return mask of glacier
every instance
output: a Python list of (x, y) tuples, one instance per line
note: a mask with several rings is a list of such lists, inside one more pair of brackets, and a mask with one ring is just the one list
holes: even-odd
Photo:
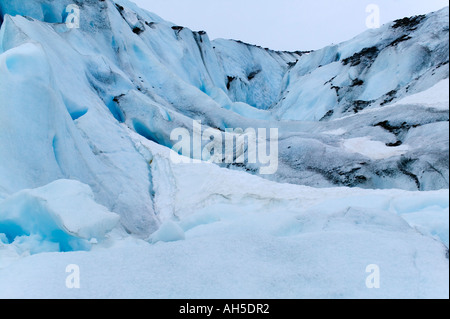
[[(349, 41), (314, 51), (280, 52), (234, 40), (210, 39), (205, 31), (194, 31), (167, 21), (127, 0), (35, 0), (0, 0), (0, 298), (405, 298), (448, 298), (449, 150), (449, 41), (448, 7), (429, 14), (401, 19), (364, 33)], [(260, 165), (248, 162), (213, 164), (200, 161), (173, 161), (171, 132), (179, 127), (195, 134), (195, 120), (224, 139), (232, 128), (278, 128), (279, 166), (274, 175), (260, 175)], [(82, 289), (72, 291), (64, 286), (67, 264), (80, 265)], [(382, 289), (368, 289), (365, 284), (367, 265), (379, 264), (382, 278)], [(67, 28), (67, 7), (75, 2), (80, 7), (80, 28)], [(250, 148), (243, 148), (244, 156), (249, 157)]]

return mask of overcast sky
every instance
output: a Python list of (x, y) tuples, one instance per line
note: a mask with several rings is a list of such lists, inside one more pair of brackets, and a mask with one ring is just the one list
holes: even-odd
[(220, 38), (234, 39), (271, 48), (277, 50), (305, 50), (318, 49), (333, 43), (337, 43), (348, 40), (367, 29), (366, 20), (369, 14), (365, 11), (369, 4), (377, 4), (380, 9), (381, 24), (400, 18), (435, 11), (449, 5), (449, 0), (131, 0), (141, 7), (157, 14), (164, 19), (189, 28), (195, 31), (206, 30), (211, 39)]

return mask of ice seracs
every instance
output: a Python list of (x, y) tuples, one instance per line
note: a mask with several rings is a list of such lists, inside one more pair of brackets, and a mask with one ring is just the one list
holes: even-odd
[[(65, 21), (70, 0), (0, 0), (0, 297), (116, 298), (448, 298), (448, 232), (449, 140), (448, 79), (449, 73), (448, 8), (426, 15), (401, 19), (364, 33), (351, 40), (312, 52), (279, 52), (232, 40), (210, 40), (205, 31), (194, 31), (164, 20), (126, 0), (77, 1), (80, 11), (80, 28), (68, 27)], [(277, 172), (261, 177), (259, 163), (238, 162), (207, 163), (171, 152), (177, 141), (170, 138), (174, 130), (181, 129), (193, 136), (201, 122), (200, 131), (212, 132), (224, 141), (230, 129), (279, 130)], [(80, 265), (83, 290), (67, 290), (64, 285), (67, 265)], [(380, 290), (365, 287), (367, 265), (378, 265), (382, 274)], [(239, 155), (249, 158), (253, 148), (243, 146)], [(195, 150), (202, 149), (212, 140), (200, 140)]]
[[(105, 136), (113, 136), (124, 143), (121, 147), (133, 162), (133, 148), (122, 137), (124, 133), (117, 123), (123, 123), (145, 137), (167, 147), (175, 146), (169, 134), (179, 127), (192, 131), (192, 120), (201, 120), (205, 127), (224, 131), (228, 128), (280, 128), (280, 167), (272, 178), (278, 181), (319, 187), (346, 186), (432, 190), (448, 187), (448, 141), (445, 127), (438, 141), (427, 146), (434, 156), (427, 158), (421, 150), (421, 146), (406, 142), (408, 135), (420, 130), (424, 140), (431, 139), (429, 127), (441, 127), (448, 119), (448, 111), (444, 108), (436, 112), (422, 104), (390, 110), (401, 99), (428, 89), (448, 77), (448, 7), (422, 17), (388, 24), (377, 30), (372, 30), (344, 43), (313, 52), (278, 52), (231, 40), (210, 40), (205, 32), (195, 32), (166, 21), (125, 1), (82, 2), (80, 29), (69, 29), (54, 15), (67, 1), (48, 6), (47, 2), (24, 4), (22, 14), (29, 19), (17, 14), (20, 7), (17, 2), (1, 2), (4, 19), (2, 30), (2, 50), (6, 56), (15, 53), (20, 44), (38, 43), (46, 58), (41, 65), (49, 64), (50, 72), (40, 72), (51, 77), (51, 89), (40, 98), (53, 96), (62, 113), (68, 112), (73, 122), (66, 126), (75, 128), (83, 138), (75, 143), (80, 150), (89, 147), (95, 155), (93, 159), (89, 149), (80, 156), (90, 167), (102, 157), (101, 167), (116, 179), (143, 180), (126, 196), (117, 196), (123, 189), (115, 189), (114, 182), (98, 182), (98, 177), (82, 176), (80, 164), (74, 164), (58, 177), (77, 176), (100, 194), (102, 205), (117, 200), (116, 208), (122, 216), (131, 209), (151, 211), (145, 218), (146, 227), (155, 230), (158, 224), (151, 210), (151, 198), (143, 189), (149, 189), (148, 181), (141, 178), (148, 169), (143, 162), (133, 170), (124, 169), (128, 174), (114, 174), (114, 166), (124, 168)], [(372, 141), (396, 148), (408, 144), (408, 151), (389, 158), (362, 158), (342, 147), (343, 139), (350, 140), (371, 135)], [(340, 139), (321, 133), (344, 129), (348, 133)], [(2, 72), (5, 101), (10, 81), (8, 72)], [(259, 169), (253, 165), (231, 165), (235, 168), (257, 173)], [(126, 199), (138, 193), (140, 208)], [(11, 191), (38, 186), (23, 182)], [(143, 229), (133, 229), (131, 220), (127, 226), (131, 231), (149, 235)], [(321, 154), (332, 153), (324, 166)], [(411, 163), (405, 169), (390, 169), (404, 166), (405, 161)], [(370, 117), (364, 113), (371, 110), (375, 112)], [(105, 190), (105, 183), (114, 189)], [(74, 139), (78, 132), (68, 134)], [(98, 132), (99, 125), (103, 127), (102, 134)], [(302, 160), (298, 162), (300, 148)]]

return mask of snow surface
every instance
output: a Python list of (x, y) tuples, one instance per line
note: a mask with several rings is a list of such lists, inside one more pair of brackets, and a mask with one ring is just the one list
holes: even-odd
[[(205, 32), (194, 32), (142, 10), (127, 0), (81, 1), (80, 29), (68, 29), (64, 22), (69, 0), (0, 0), (0, 298), (449, 298), (449, 204), (448, 7), (423, 17), (394, 22), (348, 41), (313, 52), (278, 52), (233, 40), (210, 40)], [(171, 160), (171, 131), (178, 127), (194, 133), (194, 120), (223, 137), (227, 129), (275, 128), (279, 129), (279, 168), (275, 175), (260, 177), (258, 164), (222, 165)], [(66, 288), (66, 266), (74, 264), (80, 267), (81, 289)], [(366, 288), (367, 265), (377, 264), (381, 271), (381, 289)]]
[(441, 81), (431, 88), (422, 92), (406, 97), (396, 102), (393, 106), (403, 104), (418, 104), (423, 105), (428, 107), (432, 107), (441, 110), (448, 110), (450, 102), (449, 97), (449, 78)]
[(385, 144), (381, 142), (377, 141), (373, 141), (368, 137), (363, 137), (359, 138), (349, 139), (343, 141), (343, 147), (351, 152), (358, 153), (375, 160), (381, 159), (388, 158), (405, 154), (408, 150), (410, 148), (406, 145), (395, 147), (389, 147)]
[[(9, 266), (0, 270), (0, 297), (5, 298), (222, 298), (448, 298), (448, 190), (429, 192), (386, 191), (343, 188), (321, 189), (272, 182), (240, 172), (220, 168), (212, 164), (172, 164), (168, 149), (134, 135), (137, 143), (152, 153), (153, 175), (163, 179), (155, 184), (162, 186), (155, 193), (156, 203), (166, 203), (160, 213), (164, 216), (163, 226), (146, 241), (135, 239), (118, 230), (109, 233), (106, 240), (92, 246), (90, 252), (46, 253), (19, 259)], [(378, 291), (365, 287), (366, 266), (377, 263), (381, 269), (382, 287)], [(68, 264), (80, 265), (81, 290), (71, 290), (65, 287), (65, 269)], [(7, 257), (10, 253), (9, 245), (5, 243), (0, 251)], [(176, 193), (168, 193), (168, 186), (177, 189)]]

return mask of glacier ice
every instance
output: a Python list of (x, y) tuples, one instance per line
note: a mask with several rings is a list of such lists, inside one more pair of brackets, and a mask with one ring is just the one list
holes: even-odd
[[(341, 139), (326, 137), (323, 133), (347, 126), (345, 140), (370, 136), (372, 141), (400, 147), (407, 133), (427, 124), (439, 125), (448, 121), (448, 109), (437, 113), (424, 104), (408, 107), (401, 122), (387, 106), (405, 97), (423, 91), (448, 78), (448, 8), (428, 15), (412, 30), (394, 22), (376, 30), (371, 30), (349, 41), (313, 52), (277, 52), (231, 40), (209, 40), (207, 34), (178, 26), (137, 8), (127, 1), (114, 3), (107, 1), (101, 3), (88, 1), (83, 4), (83, 17), (90, 17), (93, 11), (97, 12), (91, 23), (81, 23), (80, 29), (65, 29), (64, 25), (30, 14), (28, 20), (16, 14), (10, 4), (3, 4), (2, 50), (7, 51), (31, 40), (39, 44), (49, 58), (53, 85), (61, 105), (65, 107), (95, 153), (100, 152), (111, 160), (111, 153), (102, 150), (94, 122), (86, 124), (96, 111), (112, 130), (106, 135), (121, 134), (116, 122), (124, 123), (145, 137), (168, 147), (174, 146), (169, 137), (173, 128), (182, 127), (192, 130), (192, 119), (199, 120), (206, 126), (224, 131), (228, 128), (279, 128), (283, 155), (278, 173), (273, 178), (278, 181), (321, 187), (340, 186), (356, 186), (366, 188), (393, 188), (432, 190), (448, 187), (448, 142), (445, 130), (432, 149), (433, 159), (424, 157), (419, 146), (410, 143), (408, 151), (392, 158), (358, 158), (339, 146), (343, 144)], [(155, 230), (158, 226), (151, 211), (151, 198), (147, 197), (144, 209), (149, 211), (145, 227)], [(86, 176), (81, 179), (100, 193), (104, 204), (113, 200)], [(121, 216), (131, 204), (123, 198), (119, 202)], [(300, 166), (294, 160), (299, 149), (306, 153)], [(364, 112), (371, 110), (378, 113), (375, 124)], [(324, 150), (332, 154), (323, 167), (321, 154)], [(132, 192), (140, 192), (143, 199), (146, 180)], [(252, 172), (259, 171), (250, 165), (238, 168)], [(133, 228), (131, 220), (127, 226), (133, 232), (149, 233)], [(104, 118), (113, 116), (115, 124)], [(39, 185), (20, 185), (17, 189)], [(405, 160), (414, 164), (404, 167)], [(137, 26), (142, 32), (132, 32)], [(399, 71), (394, 75), (385, 73)], [(66, 2), (60, 1), (57, 8)], [(98, 145), (92, 145), (95, 138)]]
[(155, 243), (160, 242), (171, 242), (175, 241), (184, 240), (185, 239), (185, 235), (183, 229), (177, 224), (171, 221), (165, 221), (156, 232), (151, 235), (151, 242)]
[[(158, 165), (154, 167), (158, 186), (167, 176), (178, 191), (164, 200), (166, 221), (149, 243), (114, 233), (109, 234), (109, 242), (96, 244), (88, 254), (73, 253), (69, 255), (53, 253), (49, 255), (37, 254), (14, 262), (14, 266), (0, 270), (0, 280), (8, 290), (0, 288), (0, 297), (15, 297), (104, 298), (291, 298), (445, 298), (448, 294), (448, 249), (441, 234), (448, 233), (448, 202), (448, 190), (429, 192), (411, 192), (400, 190), (370, 190), (343, 188), (322, 189), (271, 182), (239, 171), (230, 171), (212, 164), (175, 165), (170, 161), (168, 149), (142, 139), (142, 146), (151, 150)], [(65, 280), (63, 270), (67, 264), (75, 262), (83, 269), (83, 291), (52, 288)], [(382, 268), (382, 290), (370, 290), (365, 287), (366, 267), (374, 262)], [(156, 201), (167, 196), (166, 187), (155, 192)], [(415, 211), (418, 219), (402, 217), (413, 215)], [(25, 282), (28, 289), (20, 289)], [(38, 270), (44, 264), (46, 271)]]
[[(194, 31), (164, 20), (126, 0), (80, 1), (80, 28), (70, 29), (64, 24), (70, 0), (0, 0), (0, 297), (125, 297), (313, 298), (417, 298), (448, 298), (448, 188), (449, 184), (448, 33), (448, 7), (426, 15), (398, 20), (344, 42), (311, 52), (279, 52), (232, 40), (210, 40), (205, 31)], [(194, 120), (224, 137), (228, 128), (279, 129), (279, 167), (275, 175), (259, 176), (259, 166), (251, 163), (215, 165), (198, 161), (176, 164), (171, 159), (171, 132), (178, 127), (194, 133)], [(86, 272), (85, 290), (78, 292), (58, 288), (65, 279), (59, 270), (77, 261)], [(370, 292), (364, 285), (366, 265), (377, 263), (383, 270), (384, 289)], [(99, 268), (108, 269), (110, 273), (98, 273)], [(110, 289), (104, 286), (106, 276)]]
[(0, 258), (5, 258), (4, 254), (14, 251), (19, 255), (28, 254), (35, 254), (45, 252), (62, 252), (84, 250), (89, 250), (92, 242), (100, 242), (119, 223), (119, 215), (110, 212), (104, 207), (95, 202), (93, 193), (89, 186), (73, 180), (59, 180), (43, 187), (30, 190), (23, 190), (11, 196), (0, 202), (0, 235), (2, 244), (7, 246), (0, 250)]

